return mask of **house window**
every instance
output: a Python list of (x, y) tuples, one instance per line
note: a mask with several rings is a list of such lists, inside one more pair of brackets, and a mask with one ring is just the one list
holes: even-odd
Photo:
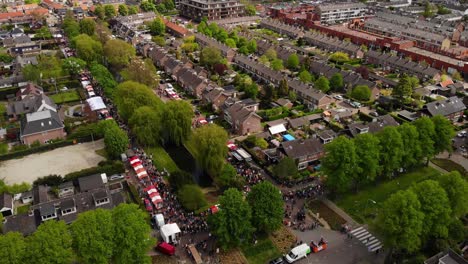
[(55, 213), (47, 215), (44, 216), (41, 216), (42, 220), (45, 221), (51, 219), (57, 218), (57, 214)]
[(76, 211), (76, 207), (72, 207), (74, 208), (69, 208), (65, 210), (60, 211), (62, 212), (62, 215), (67, 215), (73, 213), (77, 212)]
[(98, 206), (109, 203), (109, 199), (107, 197), (105, 198), (96, 200), (96, 206)]

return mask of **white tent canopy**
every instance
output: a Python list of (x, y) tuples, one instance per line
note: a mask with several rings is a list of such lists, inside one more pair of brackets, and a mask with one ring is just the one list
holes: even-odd
[(170, 243), (175, 241), (176, 239), (176, 235), (180, 233), (181, 231), (176, 223), (170, 223), (172, 224), (167, 224), (162, 226), (160, 232), (161, 230), (161, 235), (163, 239), (166, 243)]
[(106, 108), (106, 106), (103, 101), (101, 97), (97, 96), (96, 97), (92, 97), (88, 99), (87, 98), (87, 103), (88, 103), (92, 111), (94, 111), (104, 109)]
[(284, 125), (285, 124), (280, 124), (273, 126), (269, 128), (270, 133), (273, 135), (287, 131)]

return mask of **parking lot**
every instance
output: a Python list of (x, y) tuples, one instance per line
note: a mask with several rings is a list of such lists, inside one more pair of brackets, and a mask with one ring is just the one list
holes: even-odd
[(7, 184), (11, 184), (25, 182), (31, 183), (39, 177), (55, 174), (63, 176), (68, 173), (95, 166), (105, 158), (95, 153), (95, 151), (104, 148), (104, 143), (102, 139), (98, 141), (80, 144), (55, 149), (47, 152), (29, 155), (22, 158), (5, 161), (0, 163), (0, 178), (3, 178)]

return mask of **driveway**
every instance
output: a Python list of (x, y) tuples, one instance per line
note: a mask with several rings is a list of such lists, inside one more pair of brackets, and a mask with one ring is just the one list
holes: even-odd
[(3, 178), (7, 184), (12, 184), (24, 182), (31, 183), (38, 178), (52, 174), (55, 174), (63, 176), (69, 173), (87, 168), (96, 166), (101, 161), (105, 159), (103, 157), (95, 153), (95, 150), (104, 148), (104, 144), (103, 140), (97, 141), (59, 148), (46, 152), (36, 154), (32, 154), (19, 159), (14, 159), (6, 161), (0, 163), (0, 178)]

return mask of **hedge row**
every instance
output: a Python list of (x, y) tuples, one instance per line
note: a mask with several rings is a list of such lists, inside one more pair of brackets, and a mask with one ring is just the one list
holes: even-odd
[(95, 174), (99, 174), (106, 173), (107, 175), (111, 175), (124, 172), (125, 170), (124, 164), (120, 161), (116, 161), (112, 162), (106, 162), (106, 164), (102, 166), (93, 167), (74, 172), (68, 174), (64, 176), (64, 181), (71, 181), (77, 179), (81, 177), (87, 176)]
[(8, 160), (10, 159), (19, 158), (28, 155), (47, 151), (66, 146), (73, 145), (73, 140), (62, 140), (64, 141), (60, 141), (53, 143), (46, 144), (35, 147), (30, 148), (23, 150), (12, 152), (4, 155), (0, 155), (0, 161)]

